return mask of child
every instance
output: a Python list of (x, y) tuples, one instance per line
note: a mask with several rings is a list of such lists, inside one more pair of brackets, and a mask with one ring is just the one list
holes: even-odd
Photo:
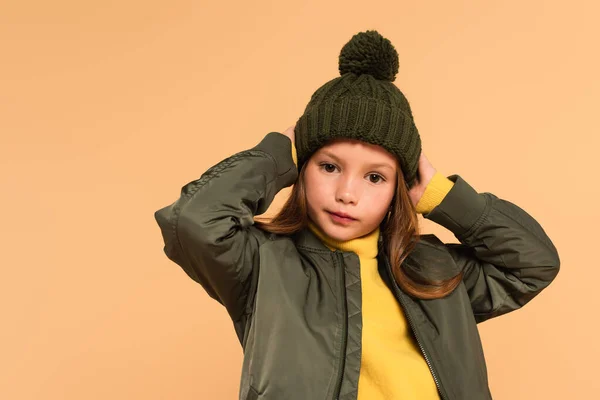
[[(408, 101), (393, 83), (398, 69), (398, 55), (392, 44), (375, 30), (356, 33), (340, 52), (340, 76), (328, 82), (315, 92), (297, 124), (283, 133), (270, 132), (254, 147), (233, 155), (208, 169), (199, 179), (185, 185), (178, 200), (154, 213), (165, 243), (164, 252), (228, 311), (244, 352), (239, 399), (470, 399), (491, 399), (483, 350), (476, 324), (521, 308), (555, 279), (560, 262), (556, 248), (535, 219), (519, 207), (490, 193), (479, 193), (459, 175), (443, 176), (433, 168), (423, 153)], [(451, 230), (461, 243), (444, 243), (433, 234), (419, 235), (417, 213)], [(280, 189), (293, 185), (289, 200), (270, 222), (253, 219), (266, 211)]]

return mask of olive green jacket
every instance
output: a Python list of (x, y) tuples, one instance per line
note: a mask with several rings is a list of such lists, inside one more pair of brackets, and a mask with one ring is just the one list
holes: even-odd
[[(253, 216), (265, 213), (278, 191), (296, 182), (298, 172), (291, 155), (291, 141), (279, 132), (270, 132), (255, 147), (234, 154), (211, 167), (198, 179), (183, 186), (178, 200), (154, 213), (161, 230), (167, 257), (177, 264), (211, 296), (225, 307), (231, 318), (244, 352), (239, 399), (302, 400), (356, 399), (361, 360), (361, 288), (359, 257), (354, 252), (331, 251), (307, 228), (291, 236), (271, 234), (254, 227)], [(452, 293), (441, 299), (423, 300), (412, 297), (400, 289), (393, 279), (383, 237), (379, 241), (379, 272), (403, 308), (443, 399), (450, 400), (491, 399), (483, 349), (476, 324), (520, 308), (547, 287), (558, 274), (560, 261), (556, 248), (537, 221), (519, 207), (490, 193), (477, 193), (460, 175), (450, 175), (454, 185), (438, 206), (422, 216), (449, 229), (461, 243), (445, 244), (433, 234), (422, 235), (417, 247), (404, 262), (404, 268), (429, 279), (446, 279), (464, 270), (464, 279)]]

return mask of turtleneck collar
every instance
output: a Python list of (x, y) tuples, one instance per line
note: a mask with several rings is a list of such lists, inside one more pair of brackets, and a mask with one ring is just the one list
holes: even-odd
[(366, 235), (345, 241), (339, 241), (332, 238), (324, 232), (315, 224), (310, 219), (308, 222), (308, 228), (332, 251), (336, 250), (354, 252), (360, 257), (369, 258), (375, 258), (378, 253), (378, 243), (380, 236), (380, 228), (378, 227), (374, 230)]

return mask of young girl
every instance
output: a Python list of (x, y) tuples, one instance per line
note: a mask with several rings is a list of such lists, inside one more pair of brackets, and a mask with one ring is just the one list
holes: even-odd
[[(559, 270), (559, 257), (556, 248), (537, 221), (520, 207), (491, 193), (479, 193), (459, 175), (443, 176), (433, 168), (424, 154), (408, 101), (393, 83), (398, 69), (398, 55), (392, 44), (375, 30), (356, 33), (340, 52), (339, 76), (317, 89), (296, 125), (281, 133), (269, 132), (255, 147), (236, 153), (208, 169), (199, 179), (185, 185), (178, 200), (154, 213), (165, 242), (164, 252), (228, 311), (244, 352), (239, 399), (427, 399), (464, 400), (491, 399), (483, 350), (476, 324), (521, 308), (554, 280)], [(417, 213), (451, 230), (460, 242), (445, 244), (433, 234), (419, 235)], [(294, 185), (289, 199), (272, 221), (253, 219), (267, 210), (280, 189)]]

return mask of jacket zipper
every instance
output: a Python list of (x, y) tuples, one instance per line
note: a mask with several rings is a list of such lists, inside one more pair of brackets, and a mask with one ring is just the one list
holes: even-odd
[(398, 299), (404, 310), (412, 330), (415, 334), (416, 339), (418, 344), (425, 359), (429, 367), (439, 392), (441, 396), (442, 400), (447, 399), (438, 379), (435, 371), (430, 361), (428, 356), (423, 347), (420, 340), (420, 335), (415, 328), (410, 314), (404, 302), (403, 301), (399, 292), (399, 288), (393, 276), (392, 270), (388, 260), (387, 255), (384, 254), (384, 257), (389, 275), (392, 282), (393, 289), (397, 299)]
[(340, 399), (339, 398), (345, 365), (345, 361), (347, 340), (347, 311), (346, 296), (345, 279), (343, 265), (343, 257), (341, 253), (337, 249), (335, 252), (338, 256), (339, 264), (338, 266), (341, 297), (344, 310), (343, 320), (342, 343), (340, 351), (340, 356), (338, 370), (338, 377), (336, 387), (334, 394), (336, 399)]

